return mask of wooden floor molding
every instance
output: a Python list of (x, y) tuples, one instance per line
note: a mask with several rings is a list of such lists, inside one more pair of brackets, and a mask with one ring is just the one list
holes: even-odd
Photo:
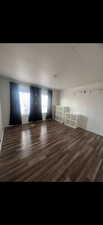
[(74, 129), (66, 126), (55, 121), (49, 121), (45, 122), (40, 122), (32, 126), (30, 125), (8, 128), (5, 131), (4, 139), (2, 149), (0, 153), (0, 181), (13, 181), (20, 182), (18, 181), (31, 182), (44, 182), (42, 181), (51, 182), (56, 182), (54, 181), (63, 182), (95, 182), (93, 181), (102, 182), (103, 180), (103, 137), (88, 131), (84, 131), (84, 130), (80, 128)]

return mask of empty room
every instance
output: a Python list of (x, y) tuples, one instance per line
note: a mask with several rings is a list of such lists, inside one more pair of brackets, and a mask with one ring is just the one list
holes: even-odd
[(103, 43), (26, 43), (4, 43), (0, 43), (0, 182), (103, 182)]

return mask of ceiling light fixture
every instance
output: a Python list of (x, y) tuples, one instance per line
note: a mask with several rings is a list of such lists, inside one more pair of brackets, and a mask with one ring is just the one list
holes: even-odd
[(57, 74), (54, 74), (53, 77), (56, 78), (57, 78)]

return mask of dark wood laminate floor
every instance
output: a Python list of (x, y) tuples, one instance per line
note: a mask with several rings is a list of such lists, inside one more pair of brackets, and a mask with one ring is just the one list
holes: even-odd
[(63, 182), (74, 181), (103, 181), (103, 137), (87, 131), (85, 131), (79, 128), (75, 129), (66, 126), (55, 121), (48, 121), (46, 122), (42, 122), (34, 125), (34, 127), (27, 126), (11, 128), (7, 129), (5, 133), (2, 152), (0, 152), (0, 181), (23, 181), (27, 182), (36, 181), (59, 181)]

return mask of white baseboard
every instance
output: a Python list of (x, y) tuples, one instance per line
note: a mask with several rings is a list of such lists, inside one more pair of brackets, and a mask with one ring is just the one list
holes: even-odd
[(4, 135), (4, 129), (3, 129), (1, 138), (0, 145), (0, 152), (2, 149), (2, 147)]

